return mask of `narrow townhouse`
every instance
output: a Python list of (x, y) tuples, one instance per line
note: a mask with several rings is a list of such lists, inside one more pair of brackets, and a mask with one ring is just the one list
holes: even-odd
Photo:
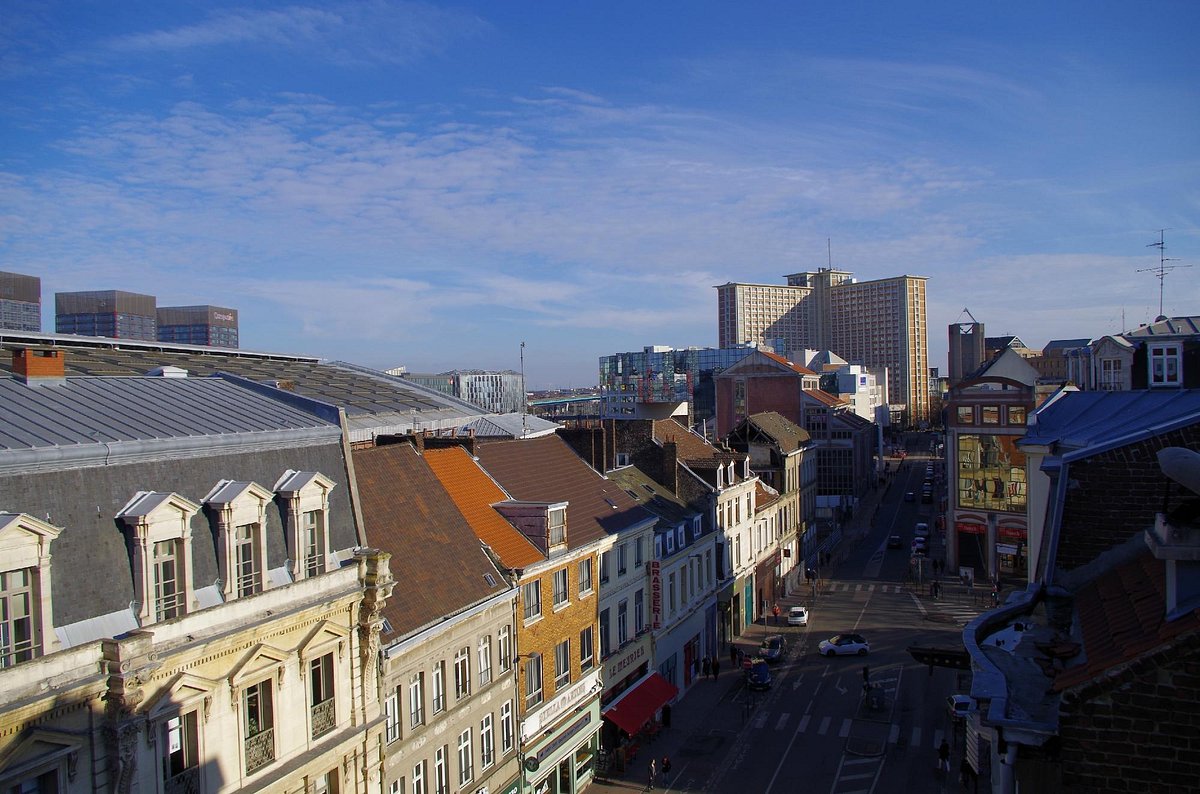
[(516, 589), (500, 569), (423, 458), (416, 442), (383, 438), (377, 448), (357, 449), (352, 455), (366, 536), (373, 545), (390, 555), (398, 589), (385, 608), (381, 658), (382, 701), (385, 715), (383, 790), (389, 794), (444, 794), (450, 792), (516, 792), (520, 773), (515, 737), (516, 682), (511, 667)]

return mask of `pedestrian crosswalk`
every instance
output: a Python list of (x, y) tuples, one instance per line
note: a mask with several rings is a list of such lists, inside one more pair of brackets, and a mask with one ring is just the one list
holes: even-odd
[[(850, 735), (854, 722), (854, 718), (826, 716), (814, 718), (810, 713), (797, 716), (787, 712), (780, 712), (770, 729), (779, 732), (786, 731), (801, 735), (834, 736), (845, 738)], [(906, 727), (898, 723), (891, 723), (887, 740), (890, 745), (911, 748), (927, 747), (936, 750), (947, 735), (940, 727), (926, 732), (918, 725)], [(766, 712), (760, 712), (751, 723), (752, 728), (761, 730), (766, 728), (770, 717)]]
[(979, 615), (984, 610), (980, 605), (968, 600), (960, 600), (960, 597), (946, 597), (931, 599), (925, 597), (924, 591), (914, 591), (913, 586), (908, 584), (851, 581), (828, 581), (823, 589), (822, 593), (848, 595), (853, 597), (864, 598), (876, 594), (902, 594), (910, 597), (920, 613), (927, 619), (948, 623), (964, 625)]
[(870, 582), (850, 582), (832, 581), (825, 587), (824, 592), (829, 593), (843, 593), (852, 592), (857, 593), (861, 592), (866, 593), (874, 592), (881, 593), (899, 593), (906, 592), (905, 586), (900, 584), (886, 584)]

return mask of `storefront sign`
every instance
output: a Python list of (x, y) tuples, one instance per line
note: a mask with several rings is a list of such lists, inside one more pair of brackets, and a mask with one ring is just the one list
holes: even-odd
[(568, 710), (597, 695), (603, 686), (600, 677), (600, 670), (596, 669), (584, 675), (580, 680), (558, 694), (539, 709), (528, 714), (521, 724), (522, 742), (528, 741), (545, 729), (551, 726), (555, 720)]
[(996, 551), (1000, 554), (1015, 555), (1018, 551), (1018, 547), (1004, 544), (996, 544)]
[(1002, 526), (998, 528), (998, 535), (1002, 538), (1024, 541), (1027, 536), (1027, 531), (1023, 528), (1006, 527)]
[(650, 576), (651, 602), (651, 627), (656, 630), (662, 627), (662, 588), (660, 562), (652, 559), (648, 564)]
[(537, 752), (536, 757), (538, 764), (544, 763), (546, 759), (589, 725), (592, 719), (592, 712), (584, 714), (576, 721), (561, 731), (555, 738), (548, 742)]
[(626, 649), (624, 653), (606, 664), (604, 670), (604, 680), (610, 688), (614, 683), (618, 683), (626, 676), (635, 670), (645, 661), (649, 658), (649, 652), (650, 634), (645, 634), (635, 643)]
[(965, 534), (970, 534), (987, 535), (987, 525), (963, 522), (956, 522), (955, 528), (957, 532)]

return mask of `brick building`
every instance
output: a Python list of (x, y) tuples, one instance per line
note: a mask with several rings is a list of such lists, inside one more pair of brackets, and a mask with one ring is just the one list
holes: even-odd
[(1183, 485), (1171, 461), (1182, 457), (1193, 472), (1200, 467), (1200, 391), (1178, 390), (1171, 392), (1060, 392), (1037, 409), (1025, 438), (1019, 442), (1031, 474), (1029, 516), (1046, 516), (1030, 533), (1037, 544), (1029, 585), (968, 625), (963, 635), (973, 671), (971, 694), (980, 707), (967, 723), (966, 758), (991, 779), (993, 792), (1025, 790), (1077, 792), (1192, 791), (1200, 774), (1200, 760), (1188, 740), (1200, 727), (1194, 706), (1200, 699), (1200, 567), (1200, 493)]

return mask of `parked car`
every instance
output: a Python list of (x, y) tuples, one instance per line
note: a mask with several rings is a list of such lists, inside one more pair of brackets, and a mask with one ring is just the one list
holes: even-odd
[(929, 535), (929, 528), (927, 523), (917, 523), (914, 528), (914, 536), (920, 538), (927, 538)]
[(898, 549), (902, 548), (902, 537), (898, 534), (893, 534), (888, 537), (887, 546), (888, 549)]
[(772, 677), (769, 665), (764, 659), (757, 657), (751, 660), (750, 665), (745, 672), (745, 683), (748, 688), (754, 690), (766, 690), (771, 688), (772, 682)]
[(975, 711), (977, 707), (976, 701), (967, 695), (959, 694), (949, 696), (946, 700), (947, 710), (951, 719), (962, 719)]
[(904, 496), (904, 501), (911, 502), (915, 501), (915, 493), (911, 491), (907, 491)]
[(818, 647), (818, 654), (829, 657), (836, 655), (867, 655), (870, 649), (869, 644), (865, 638), (858, 634), (847, 633), (834, 636), (827, 640), (821, 641)]
[(788, 625), (795, 626), (806, 626), (808, 623), (808, 610), (806, 606), (794, 606), (789, 609), (788, 620), (787, 618)]
[(783, 635), (776, 634), (765, 637), (760, 645), (758, 655), (770, 663), (778, 662), (783, 659), (786, 651), (786, 641)]
[(910, 546), (910, 554), (917, 556), (926, 556), (928, 552), (927, 546), (923, 538), (914, 538)]

